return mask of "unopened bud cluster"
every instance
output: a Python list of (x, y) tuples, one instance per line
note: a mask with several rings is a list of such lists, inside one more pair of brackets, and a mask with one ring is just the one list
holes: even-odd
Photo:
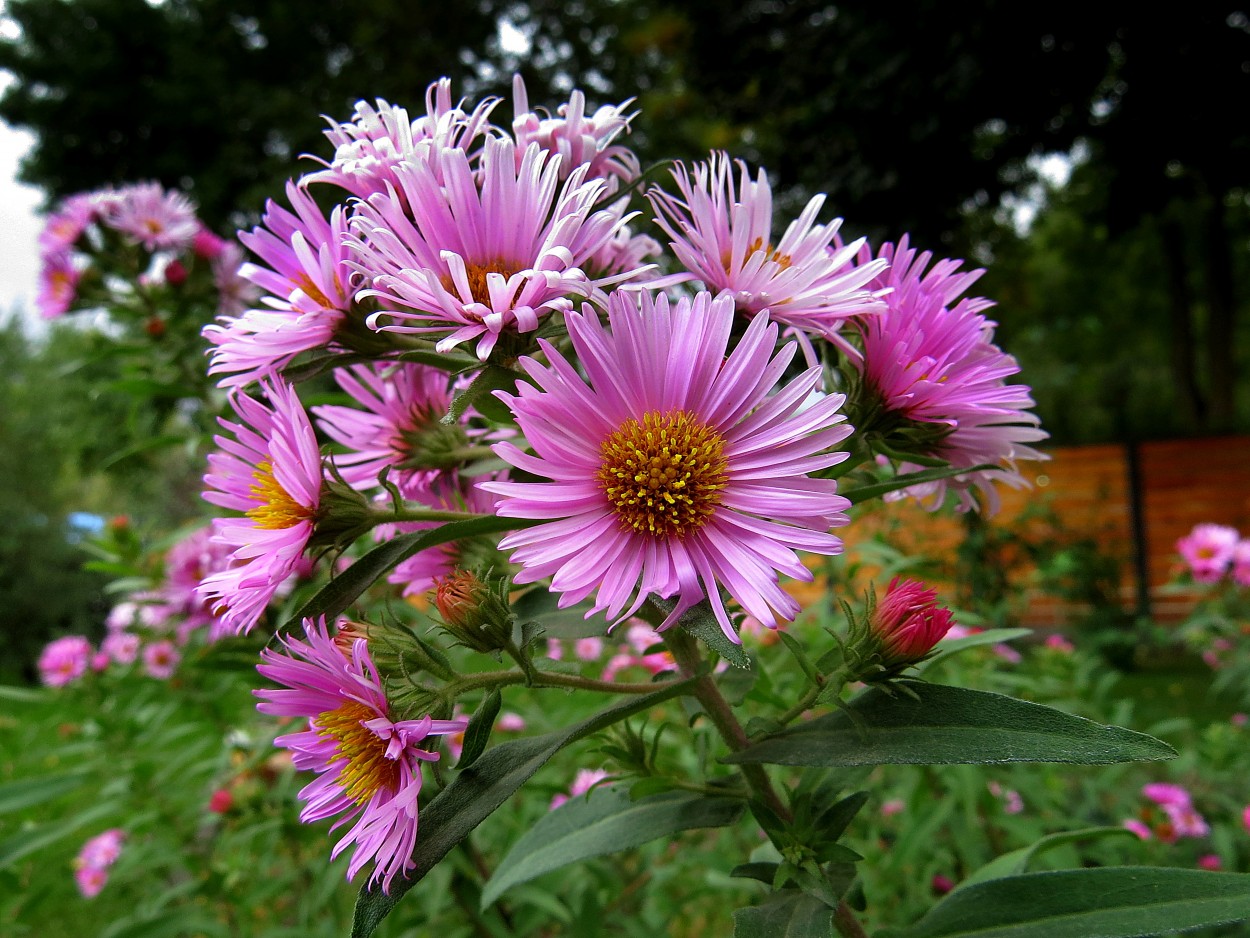
[(895, 577), (888, 586), (885, 597), (879, 601), (870, 593), (867, 611), (861, 618), (852, 617), (846, 649), (846, 667), (849, 679), (872, 683), (883, 683), (897, 678), (907, 669), (930, 657), (936, 644), (945, 636), (953, 624), (952, 612), (938, 603), (935, 591), (918, 580)]

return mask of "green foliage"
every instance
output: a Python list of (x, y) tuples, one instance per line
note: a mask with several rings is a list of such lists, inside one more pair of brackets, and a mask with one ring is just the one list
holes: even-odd
[(1117, 727), (1106, 726), (1047, 707), (991, 693), (946, 686), (908, 682), (891, 689), (875, 689), (864, 693), (839, 710), (764, 739), (724, 759), (731, 763), (762, 762), (785, 765), (838, 766), (897, 764), (989, 764), (1011, 762), (1057, 762), (1096, 764), (1173, 758), (1176, 752), (1157, 739)]

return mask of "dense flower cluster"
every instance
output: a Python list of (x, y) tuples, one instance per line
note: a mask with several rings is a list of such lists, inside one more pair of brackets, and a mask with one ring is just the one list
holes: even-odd
[(119, 829), (110, 829), (88, 840), (83, 846), (74, 862), (74, 877), (80, 892), (84, 898), (93, 898), (99, 894), (107, 882), (109, 869), (119, 857), (125, 840), (125, 832)]
[(1189, 572), (1195, 582), (1206, 584), (1218, 583), (1227, 576), (1238, 586), (1250, 587), (1250, 539), (1243, 539), (1235, 528), (1224, 525), (1206, 523), (1196, 525), (1190, 533), (1177, 541), (1176, 548), (1185, 562)]

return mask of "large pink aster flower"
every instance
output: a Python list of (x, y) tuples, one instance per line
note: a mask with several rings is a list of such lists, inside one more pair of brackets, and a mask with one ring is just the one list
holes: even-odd
[(1240, 536), (1234, 527), (1209, 523), (1196, 525), (1190, 533), (1177, 541), (1176, 548), (1188, 565), (1195, 581), (1201, 583), (1216, 583), (1224, 576), (1237, 553)]
[(158, 182), (136, 184), (120, 189), (104, 208), (104, 224), (128, 237), (149, 251), (168, 250), (180, 251), (191, 245), (200, 227), (193, 203), (182, 193), (172, 190), (166, 191)]
[[(1007, 383), (1020, 370), (1016, 360), (993, 344), (995, 324), (980, 313), (994, 304), (983, 298), (959, 298), (983, 271), (959, 272), (960, 261), (941, 260), (925, 273), (932, 255), (914, 251), (904, 238), (897, 247), (885, 243), (876, 259), (890, 262), (889, 270), (870, 285), (888, 289), (885, 312), (859, 319), (863, 353), (851, 355), (852, 364), (861, 371), (863, 387), (857, 401), (856, 427), (863, 433), (877, 434), (895, 449), (924, 449), (919, 455), (945, 460), (958, 469), (992, 462), (1005, 467), (1000, 471), (979, 470), (908, 491), (914, 496), (931, 499), (931, 508), (940, 507), (948, 490), (958, 493), (961, 510), (977, 507), (971, 489), (980, 490), (988, 511), (997, 511), (999, 500), (994, 481), (1020, 488), (1028, 484), (1015, 468), (1016, 461), (1047, 458), (1028, 445), (1048, 437), (1028, 409), (1034, 405), (1027, 385)], [(866, 246), (859, 255), (860, 267), (875, 262)], [(918, 465), (904, 463), (904, 469), (920, 469)]]
[(270, 200), (261, 226), (238, 237), (265, 265), (244, 264), (237, 273), (265, 292), (267, 309), (251, 309), (236, 318), (229, 316), (203, 330), (204, 337), (214, 345), (209, 373), (227, 375), (219, 383), (225, 387), (249, 383), (284, 367), (299, 353), (329, 344), (352, 306), (354, 287), (347, 248), (342, 244), (348, 230), (342, 206), (336, 207), (328, 220), (306, 190), (288, 181), (287, 192), (294, 214)]
[(283, 582), (294, 572), (312, 535), (320, 503), (322, 480), (321, 458), (313, 429), (293, 388), (285, 383), (260, 383), (272, 406), (241, 394), (232, 400), (243, 424), (219, 420), (235, 437), (214, 437), (222, 451), (210, 455), (204, 500), (239, 513), (244, 517), (214, 519), (214, 538), (232, 549), (231, 567), (207, 576), (197, 590), (223, 624), (237, 632), (250, 631)]
[(330, 129), (324, 133), (335, 147), (334, 159), (328, 163), (318, 160), (327, 168), (305, 176), (303, 182), (329, 182), (363, 199), (384, 191), (395, 182), (395, 169), (404, 159), (427, 159), (432, 149), (455, 148), (473, 157), (475, 143), (490, 130), (489, 117), (499, 98), (488, 98), (469, 111), (452, 102), (450, 79), (443, 78), (426, 88), (426, 116), (411, 120), (406, 109), (378, 99), (376, 108), (363, 101), (356, 102), (354, 119), (344, 123), (330, 122)]
[(701, 293), (671, 306), (666, 297), (626, 295), (618, 291), (609, 302), (610, 334), (591, 309), (567, 317), (570, 337), (590, 384), (550, 344), (540, 342), (551, 366), (526, 358), (521, 361), (537, 387), (522, 383), (515, 398), (504, 394), (534, 454), (505, 441), (493, 447), (511, 465), (552, 482), (484, 482), (482, 487), (501, 496), (496, 514), (549, 522), (507, 535), (501, 544), (523, 568), (516, 582), (533, 582), (549, 575), (564, 607), (596, 593), (594, 609), (619, 619), (633, 614), (648, 597), (677, 598), (666, 627), (706, 595), (727, 637), (737, 639), (719, 594), (721, 584), (750, 615), (769, 627), (798, 613), (798, 604), (778, 586), (778, 572), (807, 581), (813, 577), (793, 551), (840, 552), (842, 543), (826, 529), (846, 523), (847, 500), (836, 494), (836, 482), (807, 476), (842, 461), (846, 454), (828, 451), (852, 431), (838, 412), (844, 397), (832, 394), (806, 406), (820, 372), (812, 368), (782, 390), (771, 393), (795, 352), (792, 343), (773, 358), (778, 328), (763, 315), (754, 318), (736, 348), (725, 358), (734, 317), (733, 299)]
[(354, 821), (350, 830), (334, 846), (332, 857), (355, 845), (347, 876), (352, 878), (370, 861), (375, 862), (369, 884), (381, 883), (384, 892), (389, 892), (394, 879), (416, 866), (411, 859), (418, 831), (418, 797), (422, 782), (421, 763), (438, 760), (439, 755), (418, 747), (427, 737), (464, 732), (469, 720), (395, 719), (364, 639), (355, 639), (347, 656), (328, 633), (324, 621), (305, 620), (306, 641), (283, 635), (283, 651), (264, 649), (258, 671), (282, 687), (255, 691), (262, 700), (257, 709), (270, 715), (309, 719), (308, 729), (278, 737), (274, 743), (291, 751), (297, 769), (319, 773), (317, 778), (302, 789), (299, 796), (305, 803), (300, 820), (311, 822), (338, 816), (334, 828)]
[(750, 316), (766, 309), (771, 318), (809, 333), (831, 336), (848, 316), (873, 312), (881, 308), (877, 294), (864, 288), (885, 266), (883, 261), (868, 268), (846, 266), (863, 242), (831, 248), (842, 220), (823, 225), (814, 223), (825, 197), (817, 194), (774, 246), (772, 240), (773, 212), (770, 186), (762, 170), (753, 182), (744, 163), (739, 162), (740, 180), (735, 187), (733, 166), (727, 154), (713, 153), (709, 162), (695, 165), (693, 181), (685, 167), (679, 164), (673, 172), (681, 199), (654, 187), (648, 194), (657, 213), (655, 222), (672, 238), (671, 247), (688, 272), (654, 280), (652, 286), (665, 286), (689, 280), (700, 280), (711, 292), (732, 297), (738, 310)]
[(570, 296), (590, 297), (598, 284), (583, 273), (582, 264), (605, 245), (629, 217), (591, 209), (604, 187), (602, 180), (585, 181), (586, 167), (579, 167), (561, 185), (559, 161), (534, 144), (519, 159), (511, 139), (487, 139), (478, 173), (462, 150), (441, 151), (441, 174), (431, 160), (409, 161), (396, 166), (397, 188), (358, 205), (349, 244), (357, 255), (359, 270), (373, 282), (359, 297), (375, 297), (385, 311), (370, 316), (370, 326), (385, 331), (443, 335), (436, 346), (441, 352), (476, 338), (478, 358), (485, 360), (503, 335), (534, 332), (543, 316), (571, 309)]
[(607, 179), (610, 191), (615, 192), (620, 185), (632, 183), (640, 174), (639, 159), (628, 147), (615, 142), (617, 137), (629, 131), (629, 123), (636, 114), (625, 114), (633, 99), (614, 106), (604, 105), (587, 117), (584, 92), (573, 90), (568, 103), (559, 106), (555, 116), (530, 111), (524, 79), (518, 74), (513, 79), (514, 113), (513, 130), (518, 146), (518, 158), (532, 142), (561, 157), (560, 170), (562, 177), (567, 177), (576, 167), (588, 166), (588, 178)]
[(39, 236), (38, 243), (42, 254), (49, 255), (65, 251), (73, 246), (96, 217), (100, 206), (100, 201), (95, 193), (87, 192), (67, 197), (54, 212), (48, 216), (45, 226)]
[(338, 385), (365, 409), (335, 405), (314, 406), (313, 411), (327, 435), (351, 451), (334, 457), (335, 465), (347, 483), (362, 490), (377, 486), (380, 473), (389, 466), (393, 469), (390, 479), (404, 488), (440, 471), (432, 462), (439, 454), (434, 449), (452, 449), (467, 442), (464, 431), (458, 427), (445, 427), (440, 421), (451, 403), (451, 380), (446, 372), (418, 363), (361, 365), (335, 371)]

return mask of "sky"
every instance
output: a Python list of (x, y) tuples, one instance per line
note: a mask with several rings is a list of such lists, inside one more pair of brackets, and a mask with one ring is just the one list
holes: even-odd
[[(19, 306), (30, 321), (34, 319), (33, 307), (38, 269), (37, 238), (42, 226), (42, 220), (36, 212), (42, 201), (42, 193), (37, 189), (18, 183), (16, 178), (20, 161), (33, 144), (33, 136), (0, 122), (0, 318), (6, 317), (10, 311)], [(5, 3), (0, 0), (0, 33), (10, 35), (11, 24), (4, 22)], [(11, 78), (7, 73), (0, 73), (0, 90), (7, 86)]]

